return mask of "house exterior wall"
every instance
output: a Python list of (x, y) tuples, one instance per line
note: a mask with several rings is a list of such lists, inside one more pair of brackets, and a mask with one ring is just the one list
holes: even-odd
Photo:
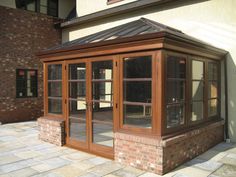
[[(76, 8), (78, 17), (84, 16), (89, 14), (93, 13), (110, 8), (125, 4), (131, 2), (138, 1), (136, 0), (122, 0), (115, 3), (108, 3), (108, 0), (96, 0), (96, 2), (95, 1), (93, 0), (85, 0), (87, 1), (81, 0), (77, 0), (76, 3)], [(95, 2), (96, 4), (95, 6)]]
[[(56, 45), (61, 42), (61, 30), (54, 29), (54, 23), (56, 19), (42, 14), (10, 8), (0, 6), (0, 20), (1, 24), (0, 33), (0, 82), (1, 80), (0, 89), (0, 122), (5, 123), (29, 120), (33, 120), (39, 117), (43, 114), (43, 70), (42, 64), (36, 56), (36, 53), (45, 49)], [(16, 98), (16, 69), (38, 69), (38, 97), (32, 98)]]
[[(63, 29), (62, 36), (62, 41), (64, 42), (69, 41), (116, 26), (144, 17), (170, 26), (180, 30), (187, 34), (211, 44), (217, 47), (227, 50), (229, 53), (226, 58), (227, 58), (228, 91), (228, 99), (229, 131), (230, 137), (232, 141), (236, 142), (236, 91), (236, 47), (236, 12), (234, 8), (236, 5), (236, 0), (212, 0), (210, 1), (204, 1), (199, 3), (199, 1), (192, 1), (189, 5), (188, 1), (179, 3), (171, 3), (155, 7), (146, 8), (141, 11), (133, 12), (126, 14), (119, 15), (104, 19), (69, 28)], [(77, 10), (78, 16), (84, 15), (125, 3), (131, 2), (129, 1), (122, 1), (118, 3), (114, 3), (113, 5), (106, 5), (105, 0), (100, 0), (102, 3), (96, 3), (96, 6), (93, 5), (95, 1), (91, 0), (86, 1), (86, 5), (83, 0), (77, 0)], [(224, 86), (224, 80), (222, 77), (222, 95), (221, 93), (222, 101), (221, 105), (222, 107), (222, 117), (224, 118), (225, 109), (224, 111), (225, 104), (224, 101), (225, 97)], [(223, 66), (222, 68), (222, 74), (223, 72)]]

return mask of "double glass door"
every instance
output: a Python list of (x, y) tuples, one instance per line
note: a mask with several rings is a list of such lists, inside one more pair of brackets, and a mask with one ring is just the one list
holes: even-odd
[(66, 66), (67, 70), (67, 114), (67, 144), (74, 147), (87, 151), (97, 153), (97, 154), (113, 158), (113, 140), (114, 100), (113, 82), (114, 78), (114, 59), (108, 59), (103, 60), (93, 59), (85, 59), (87, 60), (72, 61), (68, 61)]

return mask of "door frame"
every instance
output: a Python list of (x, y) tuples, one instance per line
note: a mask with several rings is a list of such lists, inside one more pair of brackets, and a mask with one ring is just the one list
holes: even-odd
[[(66, 99), (65, 97), (66, 109), (66, 126), (65, 124), (66, 130), (66, 145), (71, 147), (85, 151), (91, 153), (101, 156), (109, 158), (114, 159), (114, 138), (113, 141), (113, 147), (111, 147), (95, 144), (91, 141), (93, 141), (92, 116), (92, 110), (91, 106), (92, 100), (92, 62), (106, 61), (110, 61), (109, 60), (113, 62), (113, 80), (112, 78), (113, 90), (113, 132), (115, 132), (118, 128), (119, 122), (118, 117), (119, 119), (119, 86), (118, 88), (119, 80), (119, 72), (118, 61), (119, 59), (117, 55), (108, 55), (110, 56), (88, 58), (68, 60), (65, 61), (65, 70), (66, 68), (65, 77), (65, 92)], [(69, 64), (78, 64), (80, 63), (85, 63), (86, 67), (86, 103), (90, 105), (86, 110), (86, 142), (78, 141), (69, 138), (69, 93), (68, 91), (69, 85), (68, 79), (69, 81)]]

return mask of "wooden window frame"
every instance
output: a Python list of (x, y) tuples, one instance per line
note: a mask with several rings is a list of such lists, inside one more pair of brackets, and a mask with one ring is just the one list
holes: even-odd
[[(159, 114), (157, 110), (157, 102), (156, 97), (157, 93), (156, 84), (158, 83), (160, 84), (161, 82), (157, 76), (157, 71), (160, 66), (158, 68), (157, 60), (161, 61), (159, 57), (161, 57), (160, 52), (160, 50), (158, 51), (134, 52), (132, 53), (119, 55), (119, 77), (120, 75), (119, 84), (119, 108), (120, 106), (119, 113), (120, 113), (119, 120), (119, 131), (123, 132), (132, 133), (137, 134), (135, 133), (142, 134), (143, 136), (144, 132), (147, 135), (161, 135), (161, 118), (161, 117), (157, 115)], [(124, 81), (123, 74), (123, 59), (129, 57), (141, 57), (144, 56), (151, 56), (152, 66), (152, 77), (147, 79), (149, 80), (150, 78), (151, 84), (152, 100), (151, 104), (152, 110), (151, 128), (147, 128), (124, 124), (123, 115), (123, 79)], [(128, 80), (136, 80), (134, 79), (125, 79)], [(159, 131), (157, 127), (160, 127)], [(142, 79), (138, 79), (138, 80), (142, 80), (143, 78)]]
[[(66, 102), (65, 95), (66, 90), (65, 89), (64, 84), (65, 86), (65, 70), (66, 72), (65, 62), (63, 61), (57, 61), (55, 62), (49, 62), (44, 63), (43, 67), (44, 69), (44, 116), (49, 118), (53, 119), (57, 118), (65, 120), (65, 118), (66, 108), (64, 103)], [(62, 67), (62, 77), (61, 81), (62, 85), (62, 95), (61, 99), (62, 103), (62, 113), (60, 114), (54, 114), (49, 112), (48, 107), (48, 74), (48, 66), (51, 65), (57, 65), (55, 64), (60, 64)]]
[[(206, 100), (207, 96), (207, 89), (206, 85), (207, 79), (206, 74), (207, 70), (206, 70), (207, 65), (207, 61), (201, 58), (197, 57), (191, 57), (193, 56), (189, 57), (190, 65), (189, 67), (190, 71), (189, 76), (190, 74), (189, 85), (189, 94), (190, 92), (189, 98), (189, 102), (188, 104), (190, 105), (189, 110), (189, 118), (188, 123), (190, 126), (199, 124), (205, 122), (205, 121), (207, 117), (206, 111), (207, 109), (207, 104)], [(193, 102), (194, 102), (192, 99), (192, 83), (195, 81), (202, 81), (203, 83), (203, 101), (202, 99), (203, 105), (203, 116), (200, 120), (192, 121), (191, 120), (191, 107)], [(199, 61), (203, 63), (203, 80), (199, 80), (195, 79), (192, 78), (192, 70), (193, 72), (192, 63), (194, 61)], [(199, 102), (197, 101), (195, 101), (195, 102)]]
[[(218, 60), (204, 57), (193, 56), (191, 55), (175, 52), (169, 51), (165, 51), (163, 52), (164, 60), (164, 74), (163, 79), (164, 95), (166, 95), (166, 84), (167, 78), (166, 80), (167, 74), (166, 70), (167, 68), (167, 58), (169, 55), (172, 56), (185, 56), (186, 58), (186, 102), (185, 117), (185, 121), (184, 125), (182, 125), (170, 128), (167, 128), (166, 110), (165, 105), (166, 105), (166, 101), (167, 100), (163, 99), (163, 126), (163, 131), (162, 136), (166, 137), (174, 135), (182, 133), (180, 132), (185, 132), (194, 128), (203, 126), (208, 123), (220, 120), (220, 116), (221, 110), (220, 106), (221, 94), (220, 96), (221, 91), (220, 82), (221, 74), (220, 67), (220, 63)], [(191, 120), (191, 113), (192, 91), (192, 60), (201, 61), (203, 62), (204, 68), (204, 78), (203, 83), (204, 81), (204, 86), (203, 107), (203, 119), (193, 122)], [(218, 67), (218, 106), (217, 110), (218, 114), (217, 115), (212, 117), (208, 117), (208, 63), (211, 62), (216, 63)]]
[[(220, 62), (212, 60), (208, 60), (207, 63), (207, 67), (206, 65), (207, 71), (206, 70), (207, 78), (206, 87), (207, 91), (206, 101), (207, 107), (206, 111), (207, 113), (207, 118), (208, 120), (212, 120), (216, 119), (221, 116), (221, 103), (220, 105), (221, 101), (221, 71)], [(210, 85), (208, 85), (210, 81), (209, 78), (209, 69), (208, 71), (209, 67), (208, 68), (209, 64), (209, 63), (213, 63), (216, 64), (218, 72), (217, 75), (217, 80), (212, 80), (217, 82), (217, 97), (215, 98), (209, 98), (208, 95), (209, 97), (208, 86)], [(216, 99), (218, 103), (217, 104), (217, 114), (213, 116), (209, 116), (208, 109), (208, 101), (210, 100), (214, 100), (212, 99)]]

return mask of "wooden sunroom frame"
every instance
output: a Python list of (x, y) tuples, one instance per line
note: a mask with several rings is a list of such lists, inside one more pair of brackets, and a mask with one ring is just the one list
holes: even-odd
[[(152, 76), (152, 95), (153, 99), (152, 104), (153, 108), (152, 129), (148, 130), (126, 126), (123, 126), (122, 121), (121, 106), (122, 104), (120, 100), (122, 100), (121, 95), (115, 95), (114, 100), (118, 102), (118, 107), (115, 111), (116, 117), (114, 120), (114, 132), (120, 132), (130, 134), (134, 134), (156, 138), (163, 139), (191, 130), (195, 128), (205, 126), (221, 119), (221, 116), (217, 119), (204, 121), (200, 124), (187, 127), (175, 128), (171, 130), (167, 130), (165, 127), (165, 81), (165, 58), (168, 53), (172, 53), (176, 55), (186, 56), (187, 68), (189, 71), (191, 57), (200, 58), (205, 58), (204, 61), (217, 61), (219, 62), (223, 59), (227, 52), (223, 50), (189, 37), (178, 35), (168, 32), (156, 32), (158, 33), (147, 34), (130, 37), (99, 42), (73, 46), (64, 48), (44, 51), (37, 55), (44, 64), (44, 85), (45, 89), (44, 98), (44, 108), (45, 114), (44, 116), (52, 119), (56, 118), (66, 121), (66, 117), (67, 111), (66, 106), (67, 100), (67, 90), (63, 87), (63, 96), (62, 100), (63, 108), (63, 116), (58, 116), (52, 115), (47, 113), (47, 69), (47, 65), (50, 64), (61, 63), (65, 67), (72, 61), (77, 61), (81, 60), (88, 61), (100, 60), (104, 57), (106, 59), (112, 57), (117, 64), (118, 69), (114, 76), (120, 80), (116, 83), (115, 83), (118, 88), (120, 94), (123, 86), (117, 83), (121, 83), (122, 69), (122, 58), (128, 56), (151, 55), (153, 63), (152, 66), (153, 71)], [(107, 149), (102, 149), (98, 152), (92, 151), (93, 153), (107, 157), (113, 158), (113, 154), (108, 153), (108, 154), (102, 152)], [(68, 80), (66, 77), (66, 70), (62, 69), (63, 77), (62, 82), (64, 87)], [(188, 85), (190, 85), (190, 80), (187, 78)], [(207, 73), (206, 68), (204, 73)], [(186, 119), (189, 118), (187, 114)], [(156, 89), (160, 84), (161, 86)]]

